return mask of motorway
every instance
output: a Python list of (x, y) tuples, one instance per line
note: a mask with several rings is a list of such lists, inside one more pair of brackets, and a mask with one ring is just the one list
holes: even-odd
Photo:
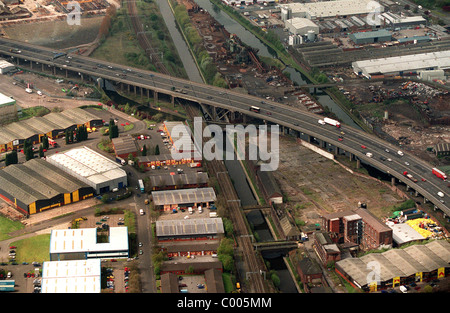
[[(59, 51), (8, 39), (0, 38), (0, 54), (14, 57), (61, 69), (65, 69), (98, 78), (103, 78), (109, 80), (152, 90), (184, 99), (245, 114), (252, 117), (290, 128), (323, 141), (353, 154), (363, 162), (370, 164), (402, 181), (418, 192), (431, 202), (448, 216), (450, 216), (450, 198), (447, 183), (432, 174), (431, 170), (433, 166), (416, 157), (405, 152), (403, 157), (397, 154), (398, 148), (372, 135), (345, 125), (339, 128), (329, 125), (322, 125), (318, 123), (321, 116), (293, 108), (279, 103), (240, 93), (162, 74), (119, 65), (74, 54), (60, 57), (53, 61), (52, 56)], [(416, 184), (402, 174), (405, 170), (419, 180)], [(250, 106), (256, 106), (260, 108), (260, 113), (249, 111)], [(338, 140), (342, 130), (344, 133), (342, 142)], [(444, 193), (444, 197), (437, 196), (439, 191)], [(373, 157), (366, 156), (366, 152), (371, 152)], [(381, 160), (380, 156), (393, 161)], [(177, 92), (178, 89), (183, 89), (183, 93)]]

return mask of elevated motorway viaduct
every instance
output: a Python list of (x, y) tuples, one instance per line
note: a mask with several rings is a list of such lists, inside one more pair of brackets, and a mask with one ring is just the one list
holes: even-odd
[[(24, 68), (28, 67), (38, 71), (50, 68), (54, 73), (59, 75), (71, 73), (79, 75), (81, 79), (102, 78), (116, 83), (122, 86), (133, 87), (135, 92), (140, 89), (141, 94), (152, 94), (155, 99), (161, 94), (170, 96), (172, 100), (176, 98), (188, 100), (214, 109), (227, 110), (231, 119), (235, 113), (280, 125), (285, 132), (295, 132), (301, 138), (305, 138), (309, 141), (317, 141), (322, 148), (333, 147), (336, 153), (349, 155), (351, 159), (366, 163), (390, 175), (394, 179), (401, 181), (434, 205), (435, 210), (440, 210), (447, 219), (450, 215), (450, 198), (447, 183), (433, 175), (431, 171), (432, 166), (420, 159), (407, 153), (402, 156), (397, 154), (398, 148), (372, 135), (345, 125), (339, 128), (328, 125), (319, 125), (318, 120), (320, 116), (293, 108), (276, 102), (264, 100), (257, 97), (207, 85), (154, 72), (128, 67), (74, 54), (65, 55), (53, 60), (54, 55), (60, 51), (4, 38), (0, 38), (0, 55)], [(414, 183), (402, 174), (406, 170), (419, 181)], [(249, 111), (250, 106), (256, 106), (260, 108), (260, 113)], [(345, 133), (342, 141), (337, 140), (341, 132)], [(380, 157), (393, 160), (384, 162)], [(367, 157), (366, 152), (372, 153), (372, 157)], [(444, 193), (444, 197), (439, 197), (438, 192)]]

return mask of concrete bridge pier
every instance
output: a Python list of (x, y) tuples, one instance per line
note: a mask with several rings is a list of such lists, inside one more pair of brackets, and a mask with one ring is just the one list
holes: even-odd
[(396, 182), (396, 181), (395, 177), (391, 177), (391, 186), (395, 186)]

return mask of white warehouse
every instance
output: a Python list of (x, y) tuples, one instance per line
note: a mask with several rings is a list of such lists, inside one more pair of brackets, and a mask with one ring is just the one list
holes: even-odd
[(82, 147), (80, 148), (76, 148), (47, 157), (48, 162), (60, 168), (67, 173), (73, 176), (95, 189), (96, 193), (99, 194), (105, 193), (111, 191), (116, 188), (122, 188), (127, 186), (127, 175), (125, 171), (121, 169), (121, 165), (98, 153), (86, 147)]
[(305, 18), (295, 17), (293, 18), (285, 21), (285, 26), (292, 34), (296, 35), (307, 36), (309, 31), (314, 31), (315, 34), (319, 34), (319, 26), (310, 20)]
[[(281, 5), (281, 16), (282, 20), (287, 20), (296, 17), (300, 17), (310, 19), (352, 15), (366, 14), (374, 12), (374, 0), (336, 0), (336, 1), (301, 3), (299, 2)], [(376, 12), (384, 12), (384, 7), (380, 4)]]
[(352, 63), (353, 70), (356, 74), (364, 76), (368, 78), (372, 78), (372, 76), (387, 75), (402, 75), (409, 72), (416, 72), (424, 70), (437, 70), (439, 69), (444, 70), (450, 68), (450, 50), (444, 51), (400, 56), (385, 58), (373, 59), (358, 61)]

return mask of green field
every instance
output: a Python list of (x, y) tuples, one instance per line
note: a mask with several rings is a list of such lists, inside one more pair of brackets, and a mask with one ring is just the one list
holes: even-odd
[(16, 262), (20, 263), (25, 262), (31, 263), (35, 261), (39, 262), (50, 261), (49, 254), (50, 234), (43, 234), (20, 240), (11, 243), (11, 245), (16, 246)]
[(0, 217), (0, 241), (5, 240), (10, 238), (9, 233), (14, 231), (19, 230), (24, 228), (23, 224), (17, 221), (13, 221), (1, 216)]

